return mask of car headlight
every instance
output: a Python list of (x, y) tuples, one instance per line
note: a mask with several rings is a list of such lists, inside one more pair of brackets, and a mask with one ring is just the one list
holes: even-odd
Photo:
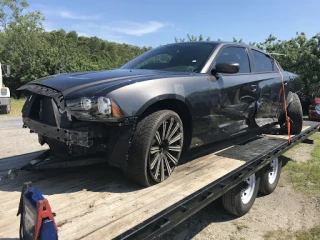
[(92, 106), (91, 99), (87, 98), (83, 98), (82, 100), (81, 98), (81, 106), (83, 109), (84, 110), (90, 110)]
[(100, 113), (104, 115), (110, 115), (112, 112), (112, 107), (110, 99), (105, 97), (99, 97), (98, 100), (98, 104), (97, 102), (99, 114)]
[(114, 100), (110, 99), (106, 97), (99, 97), (89, 98), (83, 97), (85, 98), (66, 100), (66, 109), (68, 113), (77, 118), (81, 120), (96, 120), (117, 119), (121, 118), (124, 116), (121, 110)]

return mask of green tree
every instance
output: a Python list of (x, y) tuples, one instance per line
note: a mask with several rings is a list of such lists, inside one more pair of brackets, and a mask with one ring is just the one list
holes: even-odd
[(41, 21), (44, 19), (43, 15), (39, 12), (27, 12), (28, 4), (25, 0), (0, 0), (0, 20), (2, 31), (1, 35), (5, 35), (1, 43), (0, 61), (12, 66), (11, 76), (7, 79), (5, 79), (10, 87), (14, 89), (30, 79), (33, 79), (44, 74), (41, 64), (45, 56), (43, 54), (44, 47), (42, 35), (43, 30)]
[[(199, 41), (210, 41), (210, 37), (208, 37), (204, 40), (204, 38), (202, 34), (201, 33), (198, 37), (193, 35), (187, 34), (187, 40), (187, 41), (192, 42)], [(174, 37), (174, 39), (176, 43), (181, 42), (185, 42), (186, 40), (185, 38), (180, 38)]]

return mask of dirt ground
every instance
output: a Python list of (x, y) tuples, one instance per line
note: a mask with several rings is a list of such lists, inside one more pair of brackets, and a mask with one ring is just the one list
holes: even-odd
[[(297, 230), (305, 228), (309, 228), (316, 224), (320, 224), (320, 209), (315, 200), (300, 193), (295, 191), (291, 185), (288, 174), (285, 170), (282, 174), (279, 184), (275, 192), (267, 196), (259, 196), (250, 212), (241, 218), (237, 218), (228, 213), (223, 209), (221, 201), (217, 200), (160, 238), (163, 239), (259, 239), (263, 239), (263, 236), (266, 232), (281, 229)], [(45, 146), (41, 147), (37, 142), (37, 138), (35, 134), (29, 134), (28, 129), (21, 129), (21, 119), (9, 117), (0, 119), (0, 132), (2, 140), (0, 146), (0, 159), (11, 156), (45, 149)], [(310, 153), (313, 151), (313, 145), (307, 144), (301, 144), (286, 154), (286, 157), (290, 157), (295, 161), (308, 161), (311, 157)], [(15, 145), (10, 144), (15, 141)]]

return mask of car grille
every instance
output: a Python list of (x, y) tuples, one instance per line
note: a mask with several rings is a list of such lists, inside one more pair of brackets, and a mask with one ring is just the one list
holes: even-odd
[(20, 88), (20, 90), (29, 90), (29, 91), (37, 94), (40, 95), (46, 96), (54, 99), (60, 109), (64, 110), (64, 98), (61, 92), (57, 91), (57, 90), (46, 87), (41, 85), (33, 84), (28, 84)]
[(52, 126), (57, 126), (52, 104), (56, 104), (52, 102), (52, 98), (44, 96), (42, 96), (40, 102), (40, 106), (39, 117), (41, 122)]
[(35, 98), (31, 107), (31, 110), (29, 115), (32, 119), (37, 120), (45, 124), (58, 127), (64, 128), (70, 127), (72, 122), (68, 120), (67, 114), (64, 109), (64, 98), (61, 92), (41, 85), (33, 84), (24, 85), (22, 90), (28, 90), (31, 92), (36, 93), (32, 96)]

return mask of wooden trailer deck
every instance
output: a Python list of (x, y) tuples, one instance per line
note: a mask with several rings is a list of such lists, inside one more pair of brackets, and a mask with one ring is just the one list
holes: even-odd
[[(68, 169), (61, 169), (34, 171), (20, 171), (15, 179), (0, 179), (0, 238), (19, 238), (19, 219), (16, 215), (23, 183), (30, 180), (35, 188), (41, 191), (49, 201), (52, 209), (56, 214), (55, 219), (59, 229), (59, 239), (110, 239), (126, 232), (162, 211), (166, 209), (206, 186), (263, 154), (265, 154), (286, 141), (285, 136), (275, 135), (262, 135), (254, 136), (244, 136), (236, 142), (225, 142), (190, 151), (168, 180), (160, 184), (147, 188), (142, 188), (126, 180), (120, 171), (102, 164), (94, 166)], [(0, 159), (0, 176), (4, 175), (9, 169), (21, 167), (35, 157), (39, 152)], [(304, 131), (308, 130), (309, 126), (304, 126)], [(5, 140), (0, 137), (0, 142)]]

